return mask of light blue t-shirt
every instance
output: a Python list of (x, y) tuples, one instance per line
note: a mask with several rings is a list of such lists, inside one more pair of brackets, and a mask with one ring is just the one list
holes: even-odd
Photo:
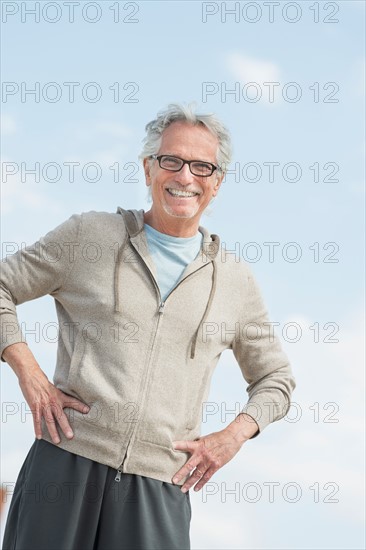
[(149, 225), (145, 223), (144, 227), (147, 239), (150, 254), (156, 268), (159, 287), (163, 302), (171, 290), (175, 287), (187, 265), (193, 261), (197, 256), (201, 248), (203, 236), (199, 231), (192, 237), (174, 237), (158, 231)]

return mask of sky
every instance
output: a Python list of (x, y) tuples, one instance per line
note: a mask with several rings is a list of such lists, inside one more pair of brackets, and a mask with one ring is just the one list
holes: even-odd
[[(363, 534), (364, 438), (364, 177), (365, 123), (364, 80), (365, 6), (364, 1), (300, 2), (53, 2), (2, 2), (2, 130), (1, 225), (3, 258), (40, 237), (74, 214), (92, 210), (114, 212), (118, 208), (150, 209), (139, 157), (146, 123), (171, 102), (196, 102), (199, 111), (216, 113), (231, 131), (234, 158), (218, 195), (200, 222), (251, 265), (283, 347), (290, 359), (297, 385), (288, 417), (269, 426), (214, 475), (205, 491), (190, 492), (193, 512), (191, 527), (191, 549), (356, 550), (366, 547)], [(34, 438), (33, 425), (13, 370), (5, 362), (1, 366), (1, 482), (11, 489)], [(224, 351), (212, 379), (202, 434), (223, 429), (246, 402), (246, 385), (232, 354)], [(42, 334), (42, 326), (58, 320), (51, 296), (18, 306), (18, 318), (29, 333), (27, 341), (43, 370), (52, 378), (58, 343)]]

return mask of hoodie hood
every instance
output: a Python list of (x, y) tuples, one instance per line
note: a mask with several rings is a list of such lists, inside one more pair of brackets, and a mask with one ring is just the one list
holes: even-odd
[[(198, 326), (191, 340), (191, 352), (190, 357), (194, 360), (197, 340), (199, 332), (205, 321), (209, 312), (214, 297), (216, 286), (217, 273), (216, 258), (218, 254), (220, 246), (220, 240), (218, 235), (209, 233), (206, 228), (199, 226), (199, 230), (203, 236), (199, 258), (200, 265), (202, 268), (202, 262), (211, 266), (212, 271), (210, 292), (204, 313)], [(136, 249), (133, 242), (134, 238), (144, 231), (144, 209), (137, 210), (133, 209), (128, 210), (118, 207), (116, 212), (123, 217), (126, 229), (126, 235), (124, 241), (119, 249), (117, 257), (114, 283), (115, 301), (115, 311), (121, 311), (121, 306), (119, 296), (119, 285), (120, 273), (123, 268), (123, 261), (122, 263), (123, 252), (129, 241), (134, 247), (146, 263), (146, 259), (142, 257), (140, 251)], [(193, 267), (197, 259), (189, 265)], [(182, 277), (184, 278), (187, 274), (185, 270)], [(143, 237), (147, 245), (146, 237)]]

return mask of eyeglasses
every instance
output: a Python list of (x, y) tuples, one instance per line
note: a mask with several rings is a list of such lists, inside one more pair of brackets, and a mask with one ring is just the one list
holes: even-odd
[(198, 176), (208, 177), (212, 175), (215, 170), (220, 170), (219, 167), (211, 163), (203, 161), (195, 160), (190, 161), (184, 160), (178, 157), (167, 155), (151, 155), (150, 158), (157, 160), (159, 163), (160, 168), (173, 172), (177, 172), (181, 170), (184, 165), (188, 163), (190, 171), (193, 175)]

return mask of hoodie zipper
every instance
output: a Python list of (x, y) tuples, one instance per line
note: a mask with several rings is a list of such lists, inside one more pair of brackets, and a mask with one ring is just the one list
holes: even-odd
[[(154, 285), (156, 289), (158, 295), (158, 299), (159, 303), (157, 313), (159, 314), (156, 326), (155, 333), (152, 344), (150, 352), (150, 358), (152, 358), (157, 334), (162, 316), (164, 312), (165, 303), (170, 296), (178, 287), (183, 282), (192, 275), (204, 267), (210, 264), (212, 262), (208, 262), (201, 266), (191, 273), (187, 275), (184, 279), (180, 280), (174, 288), (170, 292), (166, 297), (164, 301), (162, 299), (160, 290), (155, 278), (152, 272), (140, 254), (139, 254), (143, 262), (147, 268), (149, 272)], [(124, 456), (123, 462), (116, 471), (115, 481), (120, 483), (121, 479), (121, 475), (123, 472), (123, 465), (125, 458)], [(131, 438), (133, 434), (132, 432)]]
[[(157, 334), (160, 322), (161, 317), (163, 313), (165, 303), (162, 299), (159, 287), (152, 272), (149, 267), (144, 261), (143, 258), (141, 258), (148, 270), (158, 295), (158, 318), (157, 322), (154, 336), (150, 351), (150, 358), (152, 358)], [(122, 463), (119, 467), (116, 474), (115, 479), (116, 483), (121, 481), (121, 475), (123, 471), (123, 464), (125, 456)], [(134, 433), (132, 431), (130, 439)], [(150, 361), (148, 365), (150, 365)], [(144, 389), (145, 391), (145, 386)]]

